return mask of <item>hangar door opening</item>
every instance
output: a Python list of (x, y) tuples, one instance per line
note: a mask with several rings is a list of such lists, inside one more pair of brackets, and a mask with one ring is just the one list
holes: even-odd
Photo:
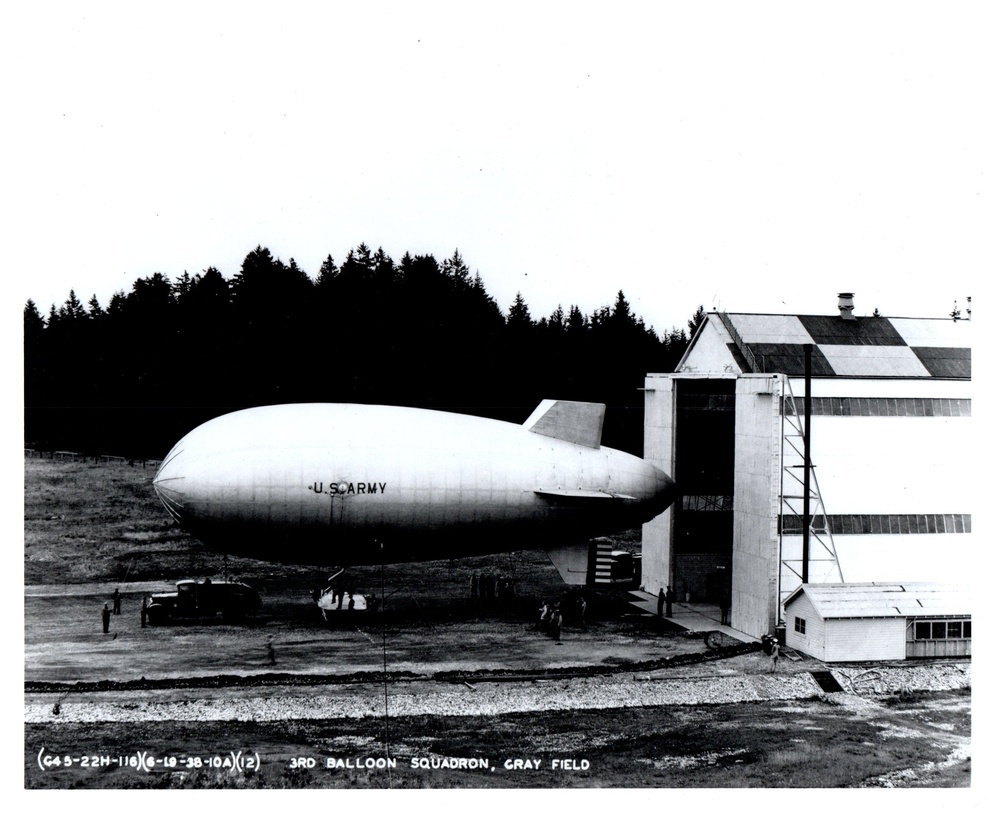
[(673, 567), (675, 589), (680, 599), (689, 593), (691, 602), (714, 603), (731, 599), (733, 548), (733, 512), (735, 449), (735, 379), (680, 379), (675, 382), (678, 387), (675, 430), (675, 478), (681, 493), (676, 509), (674, 526)]

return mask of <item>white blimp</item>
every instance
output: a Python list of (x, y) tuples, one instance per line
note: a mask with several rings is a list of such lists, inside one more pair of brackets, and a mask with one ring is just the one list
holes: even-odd
[(605, 409), (603, 404), (544, 400), (523, 425), (433, 410), (358, 404), (294, 404), (252, 408), (218, 417), (192, 430), (167, 454), (152, 484), (162, 503), (183, 528), (208, 545), (224, 552), (268, 560), (326, 566), (388, 563), (454, 558), (539, 547), (546, 549), (569, 583), (585, 581), (569, 553), (572, 544), (641, 525), (663, 511), (673, 501), (675, 486), (668, 474), (638, 457), (600, 445)]

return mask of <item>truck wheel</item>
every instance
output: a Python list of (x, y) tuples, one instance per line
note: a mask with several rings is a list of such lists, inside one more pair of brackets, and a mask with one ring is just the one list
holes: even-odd
[(154, 604), (147, 609), (147, 620), (148, 624), (153, 626), (162, 624), (166, 622), (167, 616), (166, 610), (162, 605)]
[(722, 633), (718, 631), (709, 631), (704, 636), (704, 641), (707, 647), (711, 649), (716, 649), (722, 647), (724, 641), (724, 637)]

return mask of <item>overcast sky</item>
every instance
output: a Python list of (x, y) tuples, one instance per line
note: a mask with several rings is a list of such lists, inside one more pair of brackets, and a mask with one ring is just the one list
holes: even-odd
[(946, 316), (953, 302), (973, 294), (976, 277), (996, 272), (997, 45), (984, 5), (901, 3), (406, 3), (27, 3), (5, 14), (7, 244), (15, 253), (6, 277), (18, 309), (31, 297), (44, 313), (73, 289), (84, 303), (94, 293), (102, 305), (140, 276), (195, 274), (214, 264), (228, 278), (258, 243), (314, 275), (328, 253), (339, 263), (361, 241), (398, 259), (407, 251), (446, 258), (457, 248), (505, 312), (519, 290), (536, 318), (576, 303), (588, 314), (624, 291), (635, 312), (660, 331), (685, 324), (694, 309), (835, 314), (838, 291), (854, 291), (858, 315)]

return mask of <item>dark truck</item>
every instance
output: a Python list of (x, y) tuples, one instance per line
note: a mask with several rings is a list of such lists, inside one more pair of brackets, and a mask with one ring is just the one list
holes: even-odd
[(153, 594), (148, 601), (146, 613), (149, 624), (154, 625), (162, 624), (175, 620), (210, 618), (221, 614), (226, 621), (240, 620), (260, 610), (261, 603), (258, 591), (243, 583), (227, 581), (214, 582), (207, 578), (201, 582), (194, 580), (183, 580), (176, 583), (177, 591), (173, 593)]

